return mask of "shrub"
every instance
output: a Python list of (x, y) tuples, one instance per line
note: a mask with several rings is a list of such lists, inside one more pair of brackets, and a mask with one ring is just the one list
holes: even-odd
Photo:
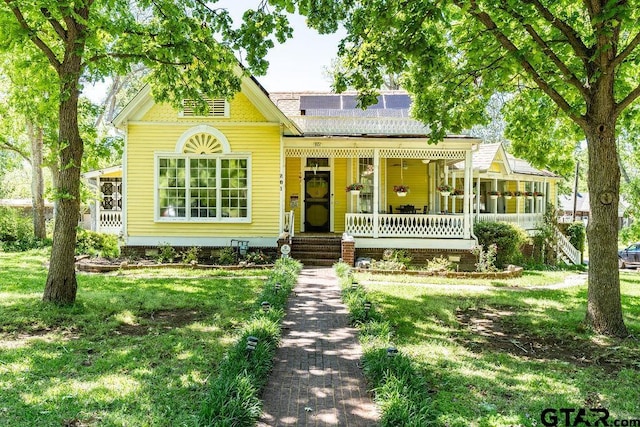
[(228, 265), (235, 264), (237, 263), (236, 254), (233, 248), (229, 247), (228, 247), (221, 249), (218, 253), (218, 264), (223, 265)]
[(566, 232), (572, 245), (576, 248), (583, 253), (585, 244), (586, 236), (586, 232), (585, 228), (584, 223), (580, 221), (576, 221), (568, 226)]
[(491, 244), (485, 252), (482, 244), (473, 249), (472, 253), (478, 257), (478, 261), (475, 265), (478, 272), (493, 272), (497, 271), (495, 264), (496, 258), (497, 248), (495, 244)]
[(161, 243), (158, 247), (158, 254), (155, 258), (158, 263), (162, 263), (166, 262), (171, 263), (173, 262), (177, 255), (176, 250), (170, 244), (165, 242), (166, 243)]
[(488, 248), (495, 243), (497, 250), (495, 266), (502, 269), (506, 264), (517, 263), (521, 260), (521, 253), (520, 248), (527, 240), (526, 235), (522, 229), (507, 223), (495, 222), (479, 222), (474, 225), (474, 234), (477, 236), (479, 245)]
[(10, 208), (0, 207), (0, 249), (8, 251), (23, 251), (46, 246), (50, 244), (50, 239), (39, 240), (34, 237), (32, 218), (28, 216), (21, 215), (19, 211)]
[(116, 235), (95, 232), (83, 229), (77, 229), (76, 248), (76, 255), (84, 255), (99, 256), (107, 258), (115, 258), (119, 256), (120, 252)]
[(193, 262), (197, 263), (199, 259), (200, 249), (200, 248), (194, 246), (182, 252), (181, 255), (182, 262), (188, 264)]
[(412, 259), (408, 252), (403, 250), (386, 249), (383, 254), (383, 259), (379, 261), (373, 260), (371, 267), (375, 269), (388, 270), (406, 270), (410, 263)]
[(257, 251), (252, 251), (246, 254), (245, 259), (248, 263), (249, 262), (257, 264), (267, 264), (271, 262), (271, 258), (261, 250), (255, 250)]

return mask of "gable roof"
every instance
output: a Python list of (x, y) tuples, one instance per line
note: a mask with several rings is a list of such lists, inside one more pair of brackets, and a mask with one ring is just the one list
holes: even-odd
[[(284, 125), (284, 131), (285, 135), (302, 135), (301, 131), (270, 99), (266, 91), (258, 82), (254, 77), (244, 75), (242, 69), (239, 65), (235, 71), (241, 78), (241, 91), (267, 120), (271, 122), (278, 122)], [(151, 87), (147, 83), (136, 95), (118, 114), (111, 123), (118, 128), (123, 128), (127, 122), (141, 119), (155, 104), (151, 91)]]

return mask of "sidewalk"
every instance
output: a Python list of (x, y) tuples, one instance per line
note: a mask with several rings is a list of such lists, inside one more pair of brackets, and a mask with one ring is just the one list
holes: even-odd
[(377, 425), (378, 413), (366, 390), (364, 378), (359, 367), (361, 348), (357, 341), (357, 331), (349, 326), (347, 308), (341, 301), (337, 278), (331, 268), (305, 268), (300, 275), (295, 289), (289, 300), (286, 316), (283, 323), (283, 336), (275, 357), (274, 366), (269, 382), (263, 393), (263, 414), (257, 426), (261, 427), (290, 426), (320, 426), (369, 427)]

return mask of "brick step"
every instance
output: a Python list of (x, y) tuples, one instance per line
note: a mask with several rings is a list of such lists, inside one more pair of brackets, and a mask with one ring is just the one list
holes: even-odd
[(316, 239), (309, 239), (299, 240), (294, 238), (291, 243), (292, 247), (295, 246), (308, 246), (306, 245), (314, 246), (318, 246), (341, 247), (341, 240), (328, 239), (324, 240)]
[(329, 267), (338, 262), (338, 259), (299, 259), (295, 257), (293, 258), (296, 259), (306, 266), (316, 266)]
[(342, 256), (340, 252), (331, 252), (327, 251), (321, 252), (309, 251), (305, 251), (291, 250), (291, 256), (298, 259), (338, 259)]
[(316, 244), (292, 244), (291, 247), (292, 251), (318, 252), (341, 252), (341, 246), (330, 245)]

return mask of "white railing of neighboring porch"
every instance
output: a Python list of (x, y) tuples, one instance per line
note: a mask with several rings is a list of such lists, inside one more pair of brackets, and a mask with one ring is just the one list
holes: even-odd
[(581, 252), (573, 246), (567, 237), (557, 228), (555, 228), (556, 243), (558, 247), (558, 252), (562, 252), (567, 259), (575, 265), (580, 265), (582, 260), (581, 259)]
[(494, 213), (482, 213), (477, 216), (477, 221), (498, 222), (504, 222), (516, 225), (525, 230), (529, 230), (536, 229), (543, 220), (543, 213), (510, 214)]
[(122, 211), (107, 211), (109, 210), (102, 211), (102, 209), (99, 213), (98, 226), (98, 231), (103, 233), (116, 234), (120, 234), (122, 231)]
[(293, 210), (290, 211), (285, 213), (283, 220), (284, 223), (281, 231), (289, 233), (289, 237), (294, 237), (294, 223), (295, 219), (294, 212)]
[[(409, 237), (432, 238), (464, 238), (464, 215), (435, 215), (413, 214), (378, 214), (377, 237)], [(346, 217), (346, 233), (356, 237), (373, 237), (375, 233), (374, 226), (374, 214), (366, 214), (348, 213)]]

